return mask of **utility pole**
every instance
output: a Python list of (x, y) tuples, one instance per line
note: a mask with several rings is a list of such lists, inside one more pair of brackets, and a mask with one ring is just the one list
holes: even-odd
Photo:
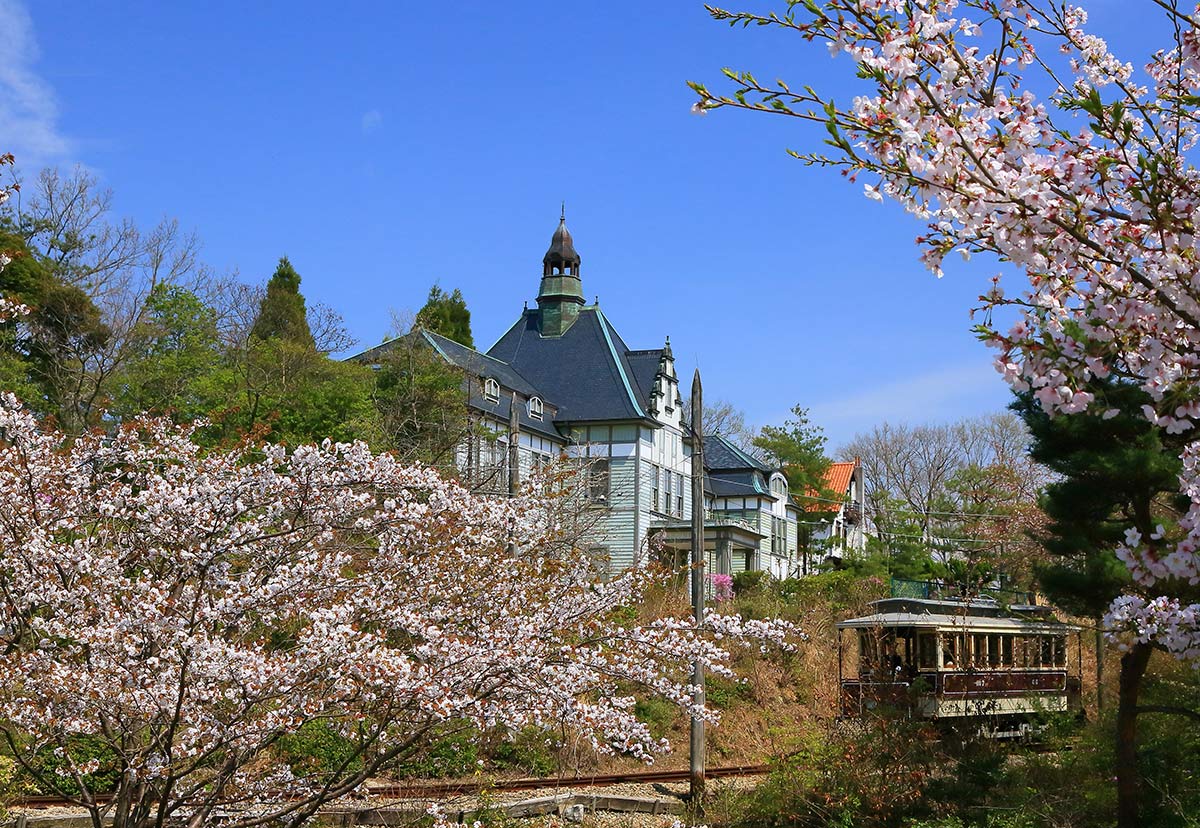
[[(692, 515), (691, 589), (695, 623), (698, 628), (704, 620), (705, 578), (704, 517), (704, 464), (703, 460), (702, 389), (698, 367), (694, 374), (691, 392), (691, 422), (693, 433), (693, 448), (691, 456)], [(703, 818), (703, 802), (705, 786), (705, 728), (703, 719), (692, 716), (690, 732), (690, 802), (695, 818)], [(704, 670), (702, 663), (698, 658), (693, 665), (694, 704), (701, 706), (705, 703)]]
[(519, 446), (519, 426), (518, 399), (515, 390), (511, 398), (509, 422), (508, 449), (508, 461), (509, 469), (508, 482), (510, 495), (515, 496), (519, 493), (520, 485)]

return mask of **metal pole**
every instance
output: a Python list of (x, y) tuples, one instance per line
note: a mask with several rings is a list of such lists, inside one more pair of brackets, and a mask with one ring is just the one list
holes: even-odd
[[(695, 624), (703, 624), (705, 589), (704, 506), (703, 418), (702, 391), (699, 369), (695, 370), (691, 392), (691, 422), (693, 433), (693, 449), (691, 457), (692, 515), (691, 589)], [(703, 719), (692, 716), (690, 732), (690, 800), (694, 815), (698, 818), (703, 816), (703, 801), (705, 785), (705, 729)], [(698, 659), (693, 665), (692, 683), (695, 687), (694, 703), (703, 706), (705, 699), (703, 664)]]

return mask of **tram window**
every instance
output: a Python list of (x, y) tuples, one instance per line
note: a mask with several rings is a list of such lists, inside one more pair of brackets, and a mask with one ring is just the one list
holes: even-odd
[(987, 643), (988, 635), (976, 633), (971, 636), (972, 642), (972, 657), (971, 662), (974, 666), (981, 667), (986, 665), (987, 661)]
[(996, 667), (1000, 665), (1001, 661), (1001, 636), (998, 634), (989, 634), (987, 644), (987, 659), (989, 667)]
[(1054, 638), (1050, 636), (1040, 636), (1040, 651), (1039, 666), (1046, 667), (1054, 666)]
[(1010, 635), (999, 636), (1000, 642), (1000, 664), (1006, 667), (1012, 667), (1014, 664), (1014, 637)]
[(878, 661), (878, 642), (876, 637), (872, 632), (866, 631), (862, 631), (859, 636), (860, 670), (864, 675), (872, 672)]
[(1017, 657), (1017, 662), (1021, 667), (1028, 668), (1036, 666), (1036, 658), (1037, 654), (1036, 639), (1026, 636), (1019, 636), (1016, 641), (1018, 650)]
[(965, 636), (961, 634), (951, 634), (942, 636), (943, 657), (942, 662), (944, 668), (955, 669), (963, 666), (960, 662), (965, 659)]
[(932, 669), (937, 667), (937, 644), (935, 635), (931, 634), (920, 634), (918, 638), (919, 667), (923, 669)]
[(1066, 640), (1065, 636), (1055, 636), (1053, 640), (1054, 644), (1054, 665), (1058, 667), (1063, 667), (1066, 663)]

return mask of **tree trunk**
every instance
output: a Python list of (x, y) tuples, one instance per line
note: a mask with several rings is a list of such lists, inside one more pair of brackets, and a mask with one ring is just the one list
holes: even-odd
[(1104, 709), (1104, 696), (1103, 691), (1105, 643), (1102, 617), (1097, 617), (1096, 622), (1095, 644), (1096, 650), (1096, 679), (1097, 685), (1096, 694), (1097, 718), (1099, 719)]
[(1152, 650), (1149, 644), (1135, 644), (1121, 659), (1120, 666), (1116, 738), (1116, 767), (1118, 806), (1117, 828), (1139, 828), (1140, 777), (1137, 754), (1137, 719), (1138, 695)]

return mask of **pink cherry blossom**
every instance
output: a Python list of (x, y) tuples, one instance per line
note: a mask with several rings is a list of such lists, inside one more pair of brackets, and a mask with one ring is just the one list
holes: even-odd
[[(161, 818), (209, 825), (214, 811), (228, 811), (222, 825), (299, 824), (323, 802), (356, 789), (432, 728), (459, 721), (481, 728), (551, 728), (576, 734), (597, 749), (651, 760), (668, 746), (633, 715), (632, 686), (660, 696), (711, 722), (717, 713), (694, 703), (688, 680), (693, 659), (718, 675), (730, 676), (729, 653), (714, 640), (786, 643), (791, 626), (710, 614), (701, 628), (682, 618), (627, 625), (614, 620), (614, 609), (637, 604), (658, 575), (643, 567), (597, 583), (589, 560), (560, 529), (561, 507), (547, 493), (500, 499), (478, 497), (429, 468), (408, 466), (357, 443), (284, 448), (248, 445), (228, 452), (205, 451), (167, 420), (139, 420), (111, 434), (89, 433), (72, 440), (40, 425), (11, 394), (0, 394), (0, 638), (6, 661), (0, 676), (0, 728), (15, 742), (21, 763), (47, 749), (59, 752), (63, 775), (83, 791), (72, 798), (120, 826), (146, 826)], [(305, 725), (326, 728), (345, 740), (359, 764), (322, 777), (295, 776), (276, 750), (279, 739)], [(97, 767), (73, 759), (71, 740), (86, 735), (111, 750), (121, 778), (115, 803), (97, 804), (86, 775)], [(258, 810), (239, 816), (239, 804), (254, 801)]]
[[(1185, 534), (1127, 544), (1120, 552), (1141, 587), (1152, 593), (1163, 580), (1195, 584), (1200, 577), (1200, 438), (1193, 437), (1200, 412), (1200, 251), (1200, 174), (1189, 158), (1200, 139), (1200, 8), (1189, 14), (1172, 3), (1144, 5), (1168, 16), (1170, 41), (1136, 67), (1088, 30), (1084, 9), (1040, 0), (828, 0), (814, 5), (792, 4), (786, 17), (714, 11), (714, 16), (735, 23), (780, 26), (807, 40), (826, 41), (835, 57), (849, 56), (865, 85), (847, 108), (812, 90), (762, 84), (750, 74), (726, 70), (738, 92), (726, 97), (692, 84), (706, 108), (734, 107), (796, 117), (825, 125), (836, 154), (796, 154), (808, 163), (842, 167), (851, 177), (868, 173), (873, 183), (867, 193), (886, 196), (929, 224), (919, 241), (925, 266), (941, 277), (943, 258), (952, 250), (990, 254), (1005, 263), (1009, 290), (993, 283), (975, 310), (978, 334), (997, 350), (996, 368), (1016, 390), (1030, 389), (1048, 413), (1068, 415), (1092, 410), (1097, 401), (1086, 387), (1091, 378), (1111, 376), (1140, 385), (1152, 399), (1144, 415), (1167, 434), (1189, 437), (1180, 484), (1192, 505), (1182, 525)], [(1178, 654), (1194, 654), (1200, 638), (1195, 606), (1130, 601), (1114, 608), (1111, 620)]]

